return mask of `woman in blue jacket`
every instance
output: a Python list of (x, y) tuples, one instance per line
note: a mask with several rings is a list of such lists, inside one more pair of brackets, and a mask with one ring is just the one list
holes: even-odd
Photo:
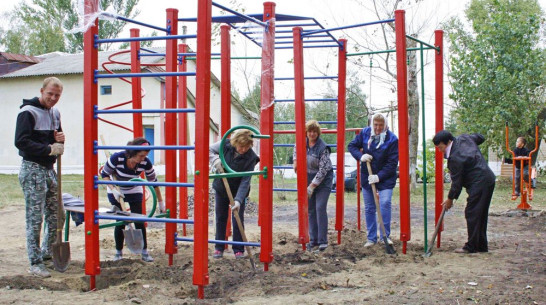
[[(390, 237), (391, 207), (391, 202), (393, 190), (396, 184), (397, 176), (396, 171), (398, 163), (398, 138), (389, 130), (386, 117), (382, 114), (374, 114), (371, 126), (363, 128), (348, 145), (349, 151), (355, 159), (361, 161), (361, 182), (365, 207), (365, 217), (367, 229), (367, 240), (365, 247), (373, 246), (377, 242), (378, 236), (377, 229), (376, 208), (372, 191), (370, 184), (375, 184), (379, 194), (379, 201), (388, 242), (392, 244)], [(368, 174), (366, 162), (370, 161), (373, 175)]]

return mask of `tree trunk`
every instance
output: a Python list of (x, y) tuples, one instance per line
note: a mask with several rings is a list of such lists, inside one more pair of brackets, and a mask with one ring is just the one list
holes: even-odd
[[(417, 153), (419, 134), (418, 135), (419, 117), (419, 98), (417, 82), (418, 82), (418, 76), (417, 59), (416, 52), (407, 52), (409, 61), (408, 72), (408, 108), (410, 125), (409, 126), (409, 152), (410, 172), (411, 190), (415, 189), (417, 185), (416, 173)], [(416, 47), (416, 41), (408, 39), (407, 47), (412, 48)], [(414, 33), (413, 37), (418, 37)]]

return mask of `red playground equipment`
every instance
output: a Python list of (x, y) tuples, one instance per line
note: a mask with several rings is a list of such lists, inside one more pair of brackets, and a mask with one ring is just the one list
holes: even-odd
[[(96, 276), (101, 274), (99, 248), (99, 219), (165, 223), (165, 253), (171, 266), (178, 250), (176, 241), (193, 241), (193, 284), (197, 286), (198, 298), (204, 298), (204, 287), (209, 284), (208, 262), (209, 250), (209, 179), (235, 177), (239, 175), (259, 175), (259, 197), (258, 224), (260, 228), (260, 242), (248, 245), (261, 248), (259, 256), (265, 272), (273, 260), (273, 163), (274, 134), (284, 133), (274, 129), (274, 124), (287, 123), (274, 121), (274, 105), (278, 102), (295, 102), (295, 130), (286, 132), (296, 134), (296, 143), (305, 143), (305, 102), (313, 99), (306, 99), (304, 93), (305, 79), (338, 78), (338, 98), (322, 100), (337, 103), (337, 122), (337, 129), (329, 129), (324, 133), (337, 133), (337, 188), (335, 229), (340, 243), (344, 224), (344, 154), (345, 132), (357, 132), (361, 129), (345, 127), (346, 64), (347, 56), (357, 56), (362, 54), (347, 54), (347, 39), (334, 39), (330, 31), (372, 24), (394, 22), (396, 35), (396, 50), (378, 51), (386, 53), (396, 52), (398, 99), (400, 206), (400, 239), (403, 245), (402, 253), (406, 253), (407, 242), (411, 239), (410, 228), (410, 206), (407, 65), (407, 38), (417, 40), (405, 34), (405, 10), (396, 10), (394, 19), (330, 29), (314, 24), (318, 28), (303, 30), (311, 24), (293, 24), (294, 20), (306, 20), (311, 18), (276, 14), (274, 2), (265, 2), (263, 15), (243, 15), (209, 0), (197, 0), (197, 18), (179, 18), (177, 8), (166, 9), (166, 22), (163, 28), (121, 17), (117, 19), (153, 28), (165, 32), (165, 36), (139, 37), (138, 30), (132, 29), (130, 38), (103, 39), (99, 37), (99, 0), (85, 0), (85, 24), (89, 25), (84, 34), (84, 132), (85, 274), (89, 276), (89, 290), (96, 289)], [(211, 31), (213, 22), (223, 22), (233, 27), (237, 23), (252, 22), (253, 26), (239, 27), (238, 31), (261, 47), (261, 96), (259, 129), (253, 130), (260, 139), (260, 171), (209, 175), (208, 153), (210, 140), (211, 76)], [(129, 147), (98, 145), (98, 122), (102, 114), (121, 114), (133, 114), (133, 131), (135, 136), (142, 136), (142, 113), (160, 113), (164, 119), (165, 137), (163, 146), (149, 146), (149, 150), (165, 150), (165, 182), (129, 182), (133, 185), (166, 187), (165, 198), (167, 213), (166, 218), (139, 217), (127, 218), (104, 215), (98, 212), (98, 186), (102, 184), (125, 185), (118, 181), (98, 180), (98, 150), (111, 149), (125, 149)], [(98, 83), (101, 78), (131, 78), (132, 96), (132, 109), (113, 110), (109, 108), (98, 109)], [(303, 50), (307, 47), (338, 47), (338, 76), (305, 77), (303, 69)], [(131, 73), (104, 74), (99, 72), (98, 46), (103, 43), (131, 42)], [(294, 49), (294, 74), (295, 98), (288, 100), (275, 99), (274, 85), (275, 77), (275, 49)], [(223, 135), (238, 127), (231, 127), (230, 108), (231, 95), (230, 80), (230, 55), (229, 26), (222, 26), (221, 131)], [(422, 42), (420, 50), (434, 49), (436, 66), (436, 131), (443, 129), (443, 31), (435, 31), (435, 46)], [(140, 77), (165, 77), (165, 107), (161, 109), (142, 109), (142, 90)], [(305, 179), (298, 179), (299, 242), (303, 245), (308, 241), (307, 206)], [(442, 154), (436, 150), (436, 221), (440, 215), (443, 198), (443, 169)], [(165, 58), (164, 71), (147, 73), (141, 72), (142, 56), (161, 56)], [(196, 81), (195, 109), (187, 108), (186, 78), (194, 76)], [(140, 47), (140, 41), (165, 40), (165, 53), (161, 54)], [(178, 35), (179, 21), (196, 21), (197, 35)], [(194, 150), (195, 157), (194, 183), (187, 182), (187, 150)], [(194, 147), (189, 145), (187, 113), (195, 113)], [(187, 187), (194, 187), (194, 219), (188, 219)], [(304, 145), (298, 145), (298, 174), (306, 172)], [(177, 40), (197, 39), (196, 53), (188, 53), (188, 45), (177, 43)], [(182, 235), (186, 237), (186, 225), (193, 225), (193, 238), (178, 238), (178, 224), (182, 224)], [(188, 72), (186, 56), (196, 56), (196, 72)], [(213, 5), (234, 15), (213, 17), (211, 12)], [(333, 45), (318, 45), (326, 36)], [(230, 244), (229, 240), (212, 242)], [(439, 232), (436, 246), (441, 245)], [(181, 199), (177, 205), (177, 190)]]
[[(506, 122), (505, 129), (505, 133), (506, 145), (507, 151), (511, 153), (513, 162), (512, 163), (512, 197), (515, 201), (517, 198), (515, 191), (515, 187), (516, 183), (519, 183), (521, 192), (521, 199), (520, 203), (517, 207), (517, 209), (524, 210), (529, 210), (533, 208), (527, 202), (533, 200), (533, 188), (531, 188), (531, 182), (532, 178), (531, 169), (532, 155), (538, 150), (539, 144), (539, 132), (538, 123), (536, 123), (535, 128), (535, 147), (529, 154), (529, 156), (520, 156), (516, 157), (514, 152), (510, 149), (509, 142), (509, 129), (508, 122)], [(529, 169), (528, 180), (524, 180), (524, 169), (525, 163), (529, 163)], [(516, 167), (519, 167), (521, 173), (519, 181), (516, 182)]]

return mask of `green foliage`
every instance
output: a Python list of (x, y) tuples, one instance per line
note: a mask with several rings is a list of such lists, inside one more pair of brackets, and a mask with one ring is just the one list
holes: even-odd
[[(354, 73), (346, 78), (351, 82), (347, 82), (346, 95), (346, 109), (345, 113), (346, 117), (346, 128), (361, 128), (367, 126), (368, 110), (366, 103), (367, 95), (363, 92), (362, 87), (365, 81), (361, 79)], [(319, 102), (305, 109), (307, 119), (314, 119), (318, 121), (332, 121), (337, 120), (337, 103), (331, 102)], [(337, 134), (325, 134), (321, 136), (326, 143), (331, 144), (335, 144), (337, 141)], [(323, 98), (337, 98), (337, 88), (328, 87), (328, 92)], [(354, 133), (346, 133), (345, 148), (354, 137)], [(326, 127), (330, 129), (337, 129), (336, 125), (328, 125), (320, 127)], [(335, 152), (334, 148), (331, 152)]]
[[(435, 147), (431, 139), (426, 142), (425, 159), (426, 157), (426, 172), (427, 182), (433, 183), (435, 178)], [(423, 179), (424, 175), (423, 166), (423, 155), (421, 150), (417, 155), (417, 159), (418, 159), (416, 167), (416, 173), (418, 178)], [(446, 173), (448, 172), (447, 165), (447, 160), (444, 159), (444, 172)]]
[[(361, 88), (364, 82), (355, 76), (347, 78), (351, 80), (346, 91), (346, 128), (360, 128), (366, 126), (367, 122), (368, 112), (366, 105), (366, 97)], [(320, 121), (333, 121), (337, 120), (337, 103), (329, 101), (325, 102), (306, 103), (306, 120), (313, 119)], [(260, 82), (257, 81), (251, 91), (241, 101), (242, 105), (248, 110), (260, 114)], [(276, 103), (274, 121), (295, 121), (295, 108), (293, 103)], [(294, 150), (286, 147), (274, 147), (275, 164), (289, 164)], [(275, 143), (280, 144), (292, 144), (296, 141), (294, 134), (275, 134)], [(329, 144), (336, 144), (336, 134), (323, 134), (322, 137), (325, 142)], [(322, 98), (333, 98), (337, 97), (337, 88), (327, 87), (327, 92)], [(275, 130), (295, 130), (294, 124), (280, 124), (275, 126)], [(346, 133), (345, 147), (354, 138), (354, 134), (350, 133)], [(323, 128), (336, 129), (336, 125), (329, 124), (321, 126)]]
[[(453, 92), (450, 96), (456, 103), (456, 107), (452, 114), (459, 133), (479, 132), (487, 138), (482, 147), (486, 152), (490, 147), (500, 155), (505, 145), (504, 134), (505, 122), (509, 122), (511, 130), (510, 143), (515, 143), (516, 136), (525, 136), (529, 140), (534, 139), (534, 125), (546, 108), (544, 89), (546, 77), (546, 53), (540, 43), (541, 24), (544, 20), (544, 14), (536, 0), (472, 0), (466, 14), (472, 26), (473, 33), (466, 31), (463, 23), (457, 19), (452, 19), (447, 26), (451, 55), (451, 70), (450, 75)], [(544, 118), (540, 118), (540, 127), (544, 129)]]
[[(11, 12), (6, 15), (10, 20), (10, 29), (3, 29), (0, 33), (0, 41), (7, 52), (17, 53), (29, 55), (38, 55), (57, 51), (74, 53), (83, 51), (83, 33), (67, 33), (78, 26), (78, 12), (77, 1), (67, 0), (32, 0), (30, 4), (23, 1)], [(102, 8), (112, 7), (116, 14), (129, 18), (135, 18), (139, 12), (134, 10), (139, 0), (101, 0), (100, 4)], [(112, 38), (117, 36), (122, 30), (126, 23), (118, 20), (112, 21), (99, 20), (99, 38)], [(101, 45), (102, 51), (110, 48), (111, 44)]]

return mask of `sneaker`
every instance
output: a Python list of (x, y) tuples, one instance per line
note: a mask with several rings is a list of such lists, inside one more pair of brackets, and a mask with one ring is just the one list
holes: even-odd
[(317, 245), (316, 244), (308, 243), (306, 245), (306, 250), (309, 251), (313, 251), (316, 246), (317, 248)]
[(51, 276), (50, 272), (49, 272), (43, 264), (39, 264), (35, 265), (31, 265), (28, 271), (30, 274), (45, 278), (47, 278)]
[[(389, 245), (393, 245), (393, 243), (391, 239), (387, 237), (387, 242)], [(383, 243), (384, 243), (383, 239), (381, 239), (380, 242)]]
[(154, 261), (153, 257), (149, 254), (148, 253), (144, 254), (144, 252), (141, 256), (142, 260), (146, 262), (152, 262)]
[(118, 253), (116, 253), (113, 259), (113, 261), (118, 261), (122, 259), (122, 257), (123, 259), (122, 254)]
[(234, 254), (236, 259), (240, 259), (244, 258), (244, 252), (235, 252)]
[(328, 245), (329, 244), (320, 244), (318, 248), (320, 250), (318, 251), (323, 251), (327, 249)]
[(213, 258), (218, 259), (223, 257), (223, 251), (217, 250), (215, 250), (213, 254)]
[(364, 244), (364, 247), (370, 247), (375, 245), (377, 243), (375, 242), (370, 240), (366, 240), (368, 241)]

